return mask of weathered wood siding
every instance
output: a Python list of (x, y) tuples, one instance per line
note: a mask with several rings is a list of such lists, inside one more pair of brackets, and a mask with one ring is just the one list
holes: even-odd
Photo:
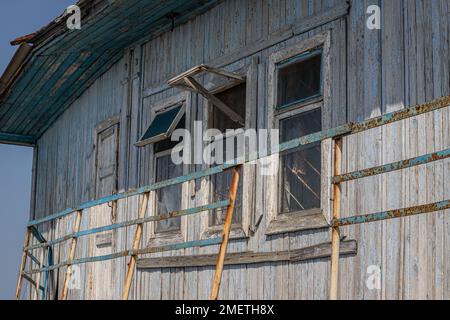
[[(446, 0), (352, 0), (349, 15), (331, 20), (326, 18), (346, 3), (342, 0), (228, 0), (170, 32), (128, 51), (122, 60), (86, 91), (38, 141), (36, 177), (35, 218), (70, 207), (93, 197), (95, 127), (110, 117), (120, 114), (119, 191), (152, 182), (150, 148), (137, 149), (133, 145), (149, 123), (151, 106), (180, 93), (164, 85), (168, 79), (198, 64), (204, 63), (236, 70), (260, 58), (256, 70), (257, 90), (250, 106), (257, 128), (268, 128), (268, 58), (272, 53), (327, 31), (331, 35), (328, 107), (324, 112), (324, 128), (330, 128), (351, 121), (359, 121), (450, 94), (450, 3)], [(341, 234), (358, 241), (357, 256), (341, 258), (340, 279), (340, 297), (344, 299), (450, 299), (450, 216), (448, 211), (402, 219), (344, 228)], [(450, 107), (439, 111), (372, 130), (344, 139), (344, 173), (450, 148)], [(342, 216), (347, 216), (434, 202), (450, 198), (450, 164), (448, 160), (344, 184), (342, 191)], [(220, 299), (327, 299), (329, 284), (329, 259), (320, 259), (315, 261), (266, 263), (225, 266), (220, 293)], [(208, 299), (212, 285), (214, 267), (136, 270), (130, 295), (131, 299)], [(270, 180), (257, 174), (254, 178), (255, 192), (252, 211), (264, 214), (259, 227), (251, 238), (231, 241), (229, 252), (262, 252), (294, 250), (330, 241), (330, 231), (326, 229), (269, 236), (265, 235), (271, 200), (267, 197)], [(117, 259), (112, 266), (115, 281), (108, 287), (95, 287), (91, 266), (81, 266), (83, 290), (70, 290), (69, 298), (119, 298), (126, 270), (126, 259)], [(138, 197), (118, 202), (117, 222), (137, 218)], [(188, 118), (202, 121), (205, 100), (190, 92), (187, 96)], [(383, 21), (381, 30), (369, 30), (366, 26), (366, 9), (371, 4), (379, 4)], [(372, 265), (381, 266), (382, 290), (369, 290), (366, 286), (367, 268)], [(114, 232), (113, 251), (131, 247), (134, 228)], [(201, 215), (186, 218), (185, 236), (187, 241), (200, 238)], [(190, 197), (184, 205), (191, 208), (205, 203), (206, 180), (197, 184), (195, 197)], [(70, 217), (44, 231), (50, 239), (71, 230)], [(209, 254), (217, 252), (217, 247), (189, 249), (150, 256)], [(92, 239), (85, 239), (78, 245), (77, 258), (88, 254), (95, 244)], [(66, 259), (67, 247), (61, 246), (54, 258), (60, 261)], [(110, 214), (106, 206), (89, 210), (93, 214)], [(143, 243), (148, 242), (149, 230), (145, 228)], [(190, 171), (198, 170), (201, 166), (190, 166)], [(89, 225), (85, 217), (81, 228)]]

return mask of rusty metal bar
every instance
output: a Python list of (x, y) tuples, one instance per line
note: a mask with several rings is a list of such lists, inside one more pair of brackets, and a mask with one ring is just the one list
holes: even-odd
[(194, 180), (224, 172), (241, 164), (237, 162), (230, 161), (230, 163), (225, 164), (213, 167), (205, 170), (194, 172), (190, 174), (156, 183), (136, 189), (132, 189), (126, 192), (114, 194), (106, 197), (84, 203), (75, 208), (69, 208), (41, 219), (34, 220), (29, 222), (27, 226), (32, 226), (64, 217), (74, 212), (90, 208), (96, 206), (142, 194), (148, 192)]
[(216, 245), (222, 243), (222, 237), (217, 237), (213, 238), (206, 239), (167, 245), (159, 247), (151, 247), (143, 249), (135, 250), (127, 250), (111, 254), (92, 257), (86, 257), (60, 263), (42, 268), (30, 270), (23, 273), (27, 275), (31, 275), (36, 273), (41, 272), (51, 271), (69, 265), (75, 265), (96, 262), (111, 260), (124, 257), (131, 256), (135, 256), (144, 254), (157, 253), (168, 251), (178, 250), (196, 247), (202, 247)]
[(239, 171), (240, 167), (235, 167), (229, 197), (230, 203), (227, 209), (222, 236), (222, 242), (219, 251), (217, 264), (213, 282), (213, 286), (211, 295), (210, 300), (217, 300), (220, 287), (221, 280), (224, 262), (229, 240), (230, 231), (231, 231), (232, 220), (235, 204), (236, 197), (239, 181), (240, 174)]
[(353, 125), (351, 134), (357, 133), (381, 126), (416, 116), (433, 111), (450, 106), (450, 96), (446, 96), (432, 101), (427, 103), (404, 109), (390, 113), (377, 117), (369, 119), (359, 123)]
[[(450, 95), (424, 104), (391, 113), (375, 118), (369, 119), (360, 123), (350, 123), (334, 128), (315, 133), (286, 142), (274, 147), (270, 154), (286, 151), (297, 147), (326, 139), (349, 135), (357, 133), (394, 122), (450, 106)], [(28, 226), (32, 226), (51, 221), (55, 219), (63, 217), (69, 214), (95, 206), (141, 194), (154, 190), (170, 186), (220, 173), (237, 166), (243, 163), (235, 162), (192, 173), (188, 175), (179, 177), (136, 189), (132, 189), (126, 192), (116, 194), (106, 197), (84, 203), (77, 207), (67, 209), (40, 219), (29, 221)], [(253, 161), (259, 159), (262, 155), (255, 155), (248, 161)], [(262, 156), (268, 156), (267, 154)]]
[(142, 219), (136, 219), (95, 228), (75, 232), (57, 239), (53, 240), (40, 244), (33, 245), (25, 247), (24, 250), (28, 251), (43, 247), (48, 247), (69, 240), (73, 238), (78, 238), (89, 235), (118, 229), (144, 223), (153, 222), (171, 219), (194, 214), (202, 212), (216, 209), (228, 206), (229, 204), (229, 200), (224, 200), (218, 202), (202, 206), (186, 209), (181, 210), (159, 215), (146, 217)]
[(406, 208), (386, 211), (364, 215), (338, 219), (334, 219), (332, 222), (332, 226), (335, 227), (345, 226), (359, 224), (367, 223), (391, 219), (411, 216), (421, 214), (450, 209), (450, 200), (445, 200), (439, 202)]
[(428, 163), (445, 159), (450, 157), (450, 148), (445, 150), (441, 151), (417, 157), (388, 164), (357, 171), (336, 176), (332, 178), (332, 183), (335, 184), (376, 175), (390, 172), (408, 168)]

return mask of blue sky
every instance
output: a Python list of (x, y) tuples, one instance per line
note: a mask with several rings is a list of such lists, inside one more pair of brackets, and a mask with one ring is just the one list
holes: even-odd
[[(0, 267), (0, 299), (12, 299), (14, 295), (20, 259), (21, 248), (23, 244), (25, 232), (25, 225), (29, 217), (29, 211), (31, 184), (32, 156), (32, 148), (0, 145), (0, 252), (2, 252), (2, 259)], [(0, 6), (0, 54), (0, 74), (4, 71), (16, 49), (8, 43), (16, 38), (36, 31), (48, 23), (64, 11), (69, 5), (74, 4), (77, 0), (2, 0)]]

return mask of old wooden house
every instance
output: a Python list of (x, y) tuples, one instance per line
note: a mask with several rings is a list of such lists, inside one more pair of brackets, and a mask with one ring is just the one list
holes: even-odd
[[(13, 41), (19, 48), (0, 81), (0, 142), (34, 146), (33, 178), (30, 223), (19, 284), (25, 288), (18, 296), (23, 298), (60, 299), (120, 299), (126, 283), (128, 266), (133, 260), (129, 299), (206, 299), (210, 297), (220, 242), (210, 241), (221, 237), (226, 210), (211, 205), (229, 198), (232, 170), (186, 180), (157, 189), (154, 184), (207, 171), (215, 166), (200, 163), (176, 165), (171, 162), (171, 134), (176, 127), (193, 131), (195, 121), (201, 121), (204, 129), (279, 129), (279, 142), (302, 141), (298, 146), (269, 156), (279, 167), (274, 175), (262, 175), (259, 161), (242, 163), (229, 240), (219, 291), (219, 299), (326, 299), (332, 297), (342, 299), (450, 299), (450, 159), (450, 1), (444, 0), (117, 0), (79, 0), (81, 29), (68, 29), (69, 10), (38, 32)], [(337, 227), (336, 219), (373, 214), (380, 221)], [(181, 211), (174, 219), (126, 224), (136, 219), (165, 215)], [(332, 234), (337, 245), (338, 277), (332, 273)], [(362, 175), (347, 179), (341, 174), (379, 167)], [(137, 229), (143, 226), (137, 253), (132, 251)], [(309, 144), (300, 139), (320, 132), (327, 133)], [(203, 206), (204, 210), (190, 215), (186, 210)], [(367, 20), (380, 18), (379, 28)], [(79, 232), (106, 227), (84, 235)], [(146, 196), (146, 207), (142, 210), (142, 199)]]

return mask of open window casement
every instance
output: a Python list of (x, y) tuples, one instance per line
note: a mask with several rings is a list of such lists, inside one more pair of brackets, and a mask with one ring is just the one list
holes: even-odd
[[(223, 142), (219, 148), (223, 148), (222, 159), (224, 163), (235, 158), (239, 155), (245, 156), (245, 149), (239, 152), (235, 145), (234, 156), (227, 147), (227, 140), (234, 141), (240, 140), (246, 129), (254, 128), (256, 123), (256, 116), (258, 84), (257, 79), (259, 63), (259, 59), (253, 58), (251, 63), (230, 65), (231, 72), (203, 65), (197, 66), (167, 81), (170, 86), (198, 94), (207, 100), (203, 105), (202, 119), (203, 123), (203, 130), (215, 129), (218, 134), (210, 137), (212, 141)], [(231, 239), (242, 239), (250, 236), (251, 224), (253, 217), (253, 191), (255, 166), (246, 162), (241, 169), (241, 175), (230, 234)], [(232, 175), (228, 171), (202, 179), (199, 194), (210, 203), (228, 198)], [(220, 236), (223, 230), (223, 219), (226, 213), (222, 210), (210, 210), (209, 214), (202, 216), (200, 228), (201, 239)], [(210, 165), (212, 166), (219, 165), (220, 161)]]
[(245, 119), (231, 108), (224, 102), (208, 90), (195, 79), (195, 76), (199, 76), (207, 73), (226, 79), (231, 82), (231, 86), (240, 84), (245, 82), (245, 77), (238, 74), (215, 68), (202, 64), (191, 69), (175, 77), (168, 81), (168, 84), (173, 87), (197, 93), (201, 95), (209, 101), (213, 105), (219, 109), (233, 121), (243, 127), (245, 126)]
[(135, 145), (138, 147), (142, 147), (146, 145), (162, 141), (169, 138), (179, 123), (185, 113), (185, 108), (184, 104), (181, 104), (166, 110), (161, 111), (155, 115), (155, 117), (148, 128), (144, 134), (140, 139)]

